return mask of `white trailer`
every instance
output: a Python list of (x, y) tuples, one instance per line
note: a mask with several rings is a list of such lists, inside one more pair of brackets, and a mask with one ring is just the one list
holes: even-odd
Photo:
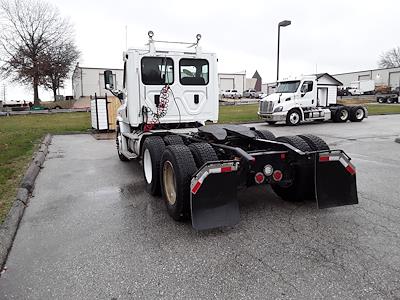
[(325, 72), (324, 74), (311, 75), (293, 79), (278, 82), (278, 86), (275, 92), (261, 99), (258, 114), (262, 118), (266, 120), (269, 124), (274, 124), (278, 122), (284, 122), (288, 125), (297, 125), (305, 121), (325, 121), (332, 120), (335, 122), (345, 122), (348, 120), (356, 122), (362, 121), (368, 114), (367, 109), (362, 106), (346, 106), (337, 104), (337, 88), (341, 83)]
[(218, 93), (217, 58), (214, 53), (203, 52), (199, 46), (200, 34), (195, 43), (180, 43), (186, 46), (180, 51), (156, 48), (153, 33), (149, 32), (148, 49), (130, 49), (123, 54), (124, 64), (124, 90), (114, 90), (114, 78), (111, 70), (104, 71), (105, 87), (121, 100), (122, 104), (118, 111), (116, 145), (118, 156), (123, 161), (135, 159), (141, 162), (146, 190), (152, 195), (162, 195), (169, 215), (177, 221), (191, 219), (193, 227), (200, 230), (236, 224), (239, 220), (239, 208), (236, 189), (262, 184), (269, 184), (278, 196), (286, 200), (313, 199), (322, 208), (358, 203), (355, 173), (355, 167), (350, 163), (350, 159), (342, 150), (330, 150), (328, 145), (321, 139), (312, 135), (285, 136), (276, 138), (270, 131), (235, 125), (204, 125), (208, 121), (216, 123), (218, 119)]
[(375, 81), (373, 80), (362, 80), (358, 81), (354, 81), (352, 82), (349, 90), (348, 91), (350, 95), (365, 95), (369, 94), (371, 95), (375, 93)]

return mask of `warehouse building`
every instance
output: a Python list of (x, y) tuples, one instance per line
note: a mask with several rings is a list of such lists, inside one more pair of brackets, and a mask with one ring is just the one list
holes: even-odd
[[(74, 99), (78, 99), (84, 97), (92, 97), (96, 94), (99, 96), (103, 96), (108, 92), (105, 90), (104, 79), (104, 71), (109, 69), (107, 68), (101, 68), (81, 67), (78, 62), (75, 68), (72, 77), (72, 81), (73, 95)], [(123, 69), (112, 69), (114, 76), (114, 82), (117, 89), (122, 89), (123, 81)], [(110, 92), (107, 93), (110, 94)]]
[(253, 89), (257, 91), (261, 91), (262, 79), (257, 70), (256, 70), (254, 74), (251, 78), (246, 78), (246, 71), (244, 71), (233, 73), (219, 73), (218, 75), (219, 91), (221, 92), (234, 89), (241, 93), (242, 95), (245, 90)]
[(236, 90), (240, 93), (243, 93), (244, 90), (246, 90), (247, 83), (246, 78), (246, 71), (241, 71), (243, 72), (229, 73), (219, 73), (218, 76), (219, 91), (221, 92), (223, 91), (235, 89)]
[(333, 75), (334, 78), (342, 82), (344, 86), (351, 86), (351, 83), (357, 81), (374, 80), (376, 85), (387, 85), (394, 89), (395, 88), (400, 86), (400, 67), (395, 68), (385, 68), (368, 70), (362, 71), (343, 73)]

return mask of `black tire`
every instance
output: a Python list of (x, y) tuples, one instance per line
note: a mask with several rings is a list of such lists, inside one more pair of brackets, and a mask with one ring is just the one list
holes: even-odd
[(377, 100), (377, 102), (382, 104), (383, 102), (384, 104), (385, 100), (383, 97), (378, 97)]
[(202, 167), (204, 164), (210, 161), (217, 161), (218, 157), (215, 151), (210, 144), (206, 143), (193, 143), (188, 146), (192, 154), (195, 161), (195, 163), (197, 167), (198, 168)]
[(330, 150), (329, 146), (327, 144), (324, 140), (317, 136), (310, 134), (304, 134), (300, 135), (297, 135), (301, 138), (307, 143), (312, 150), (313, 151), (319, 151), (326, 150)]
[[(160, 174), (162, 190), (162, 195), (165, 202), (168, 213), (175, 221), (182, 221), (190, 218), (190, 184), (192, 176), (197, 170), (195, 162), (190, 150), (186, 145), (172, 145), (171, 146), (167, 146), (162, 156)], [(165, 174), (170, 167), (173, 171), (173, 182), (175, 195), (173, 203), (168, 200), (169, 199), (167, 193), (169, 184), (165, 180), (169, 178)]]
[(143, 144), (142, 151), (142, 169), (147, 191), (152, 195), (156, 196), (160, 195), (161, 190), (160, 179), (160, 165), (162, 154), (165, 148), (165, 144), (163, 140), (160, 136), (151, 136), (146, 138)]
[(389, 104), (392, 104), (393, 103), (393, 99), (390, 97), (388, 97), (386, 102)]
[(299, 110), (297, 109), (293, 109), (289, 111), (286, 118), (286, 124), (292, 126), (297, 126), (301, 121), (301, 114)]
[(357, 107), (352, 107), (350, 110), (350, 121), (355, 122), (361, 122), (365, 117), (365, 112), (364, 108), (360, 106), (355, 106)]
[(167, 135), (164, 137), (164, 141), (166, 145), (182, 145), (184, 144), (183, 140), (181, 136), (175, 135), (171, 134), (173, 135)]
[(116, 147), (118, 156), (120, 160), (125, 162), (128, 161), (129, 161), (129, 159), (123, 155), (120, 151), (119, 137), (121, 136), (122, 139), (122, 135), (120, 131), (119, 125), (117, 123), (116, 130)]
[[(272, 184), (271, 186), (275, 193), (285, 201), (293, 202), (297, 202), (303, 200), (311, 199), (315, 199), (315, 196), (313, 195), (314, 187), (313, 171), (312, 168), (306, 169), (293, 166), (292, 169), (294, 180), (293, 184), (288, 187), (282, 187), (276, 184)], [(287, 143), (304, 152), (311, 151), (311, 148), (306, 141), (298, 136), (284, 136), (276, 138), (276, 141)]]
[(345, 122), (350, 119), (349, 118), (350, 113), (348, 108), (346, 107), (338, 107), (338, 108), (335, 113), (334, 117), (334, 121), (337, 122)]
[(277, 121), (267, 121), (267, 122), (269, 125), (273, 125), (277, 123)]
[(275, 139), (277, 140), (275, 141), (289, 144), (298, 149), (304, 152), (307, 152), (312, 151), (311, 147), (301, 138), (298, 136), (282, 136)]
[(260, 138), (261, 139), (270, 140), (274, 141), (276, 138), (274, 134), (271, 131), (263, 129), (261, 130), (254, 130), (256, 137)]

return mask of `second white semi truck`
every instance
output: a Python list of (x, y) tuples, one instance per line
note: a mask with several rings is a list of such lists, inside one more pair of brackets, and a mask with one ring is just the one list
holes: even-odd
[(278, 86), (275, 92), (260, 100), (260, 104), (258, 114), (261, 118), (266, 120), (270, 124), (274, 124), (278, 122), (284, 122), (288, 125), (297, 125), (305, 121), (326, 121), (331, 120), (335, 122), (345, 122), (349, 120), (355, 122), (359, 122), (368, 116), (368, 112), (365, 106), (348, 106), (337, 104), (337, 87), (341, 83), (326, 73), (322, 74), (305, 76), (297, 79), (285, 80), (278, 82)]

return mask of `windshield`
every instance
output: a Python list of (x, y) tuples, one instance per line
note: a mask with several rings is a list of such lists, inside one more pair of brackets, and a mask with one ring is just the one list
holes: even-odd
[(296, 92), (300, 84), (300, 81), (289, 81), (285, 82), (280, 82), (277, 88), (276, 93), (292, 93)]

